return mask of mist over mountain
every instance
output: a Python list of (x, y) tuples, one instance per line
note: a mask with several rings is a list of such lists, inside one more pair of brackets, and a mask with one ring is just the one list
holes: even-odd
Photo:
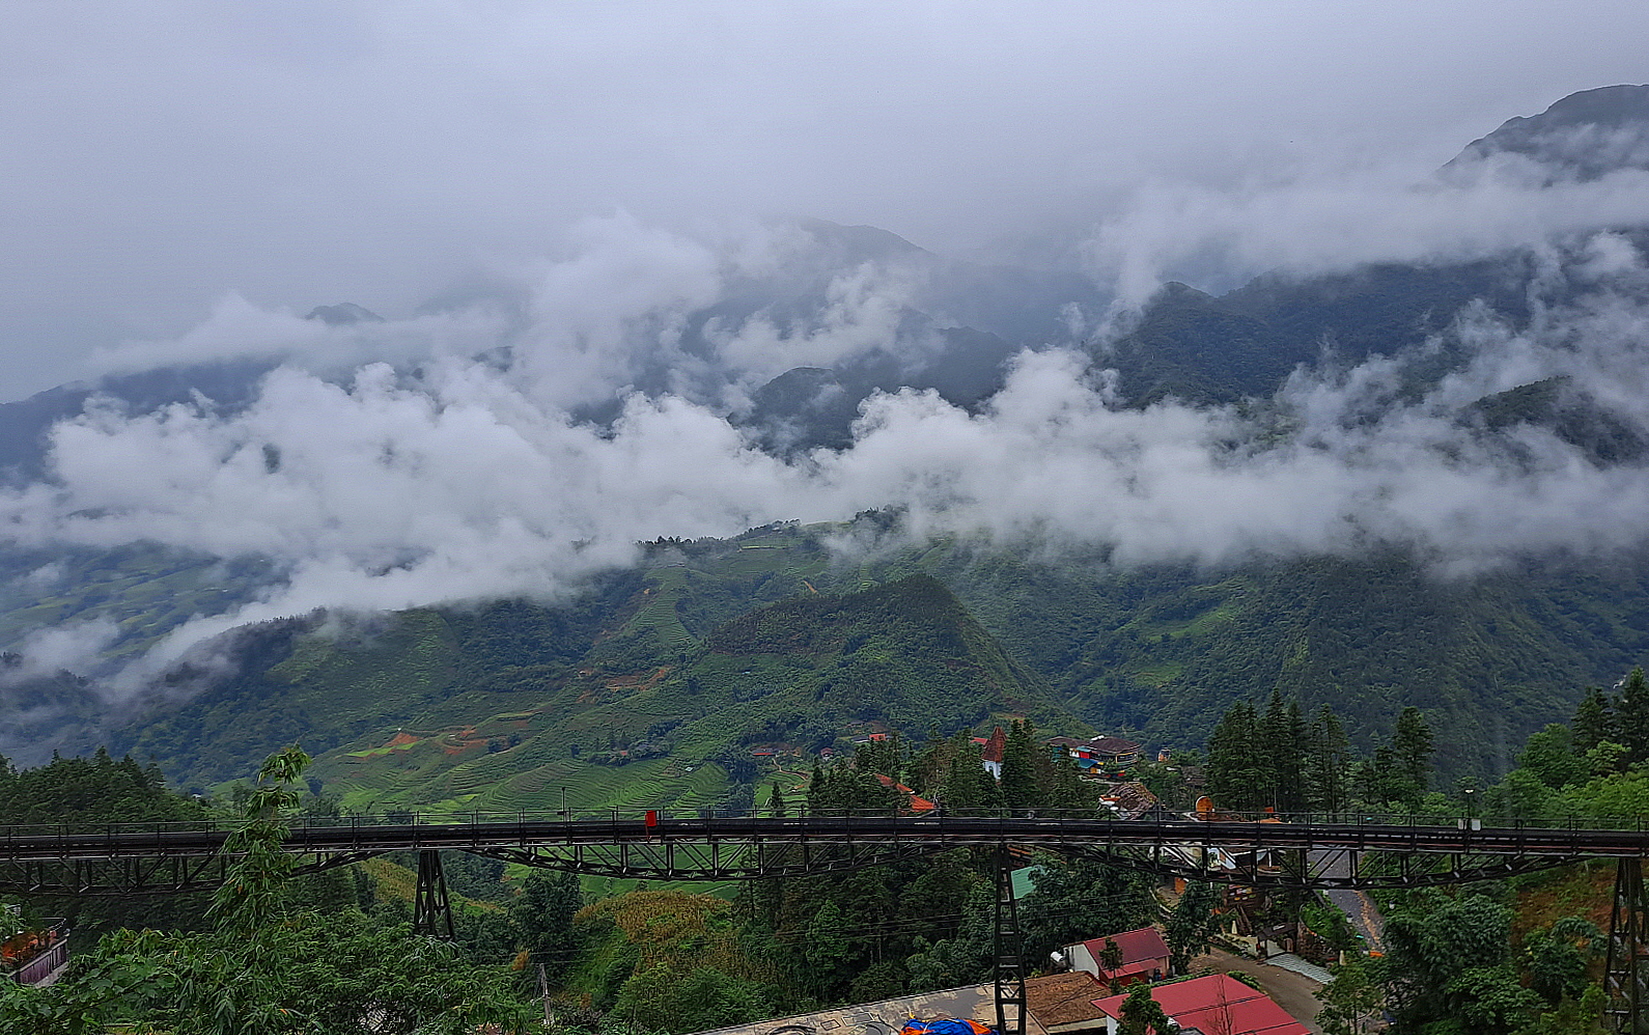
[[(0, 497), (13, 600), (76, 600), (50, 613), (17, 607), (4, 626), (10, 647), (95, 679), (106, 701), (131, 701), (224, 630), (327, 608), (367, 612), (520, 596), (568, 601), (595, 575), (636, 563), (642, 541), (723, 537), (777, 521), (842, 522), (885, 507), (897, 512), (900, 543), (957, 535), (1044, 557), (1099, 556), (1114, 571), (1169, 564), (1217, 574), (1240, 565), (1403, 552), (1431, 579), (1464, 580), (1534, 562), (1638, 557), (1649, 500), (1649, 356), (1649, 174), (1632, 146), (1596, 149), (1575, 140), (1625, 141), (1649, 124), (1649, 90), (1621, 87), (1579, 94), (1471, 144), (1436, 183), (1315, 179), (1226, 192), (1209, 187), (1144, 190), (1092, 229), (1082, 274), (949, 259), (884, 230), (809, 220), (728, 221), (684, 231), (622, 213), (579, 223), (560, 252), (456, 287), (407, 315), (379, 317), (355, 303), (326, 303), (301, 316), (227, 295), (186, 335), (103, 348), (101, 380), (0, 407), (9, 480)], [(234, 591), (170, 610), (82, 594), (70, 560), (129, 549), (158, 550), (203, 581), (212, 565), (242, 565)], [(845, 560), (878, 548), (845, 530), (831, 546)], [(1558, 170), (1549, 176), (1502, 175), (1506, 156)], [(1175, 281), (1185, 270), (1214, 270), (1202, 286)]]
[(1470, 144), (1442, 170), (1445, 177), (1471, 174), (1473, 167), (1493, 166), (1497, 175), (1518, 176), (1547, 185), (1562, 180), (1586, 182), (1625, 171), (1649, 169), (1649, 127), (1643, 114), (1649, 107), (1649, 85), (1618, 85), (1580, 92), (1561, 99), (1537, 116), (1512, 118), (1490, 134)]

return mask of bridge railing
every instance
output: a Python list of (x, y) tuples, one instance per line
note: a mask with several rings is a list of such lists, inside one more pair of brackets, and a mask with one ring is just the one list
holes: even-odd
[[(510, 823), (523, 824), (608, 822), (626, 824), (680, 823), (684, 821), (763, 819), (778, 818), (770, 809), (676, 808), (613, 808), (608, 807), (503, 812), (399, 810), (345, 814), (337, 817), (291, 817), (286, 824), (295, 835), (306, 829), (436, 827)], [(1452, 827), (1484, 831), (1571, 830), (1649, 832), (1649, 816), (1598, 818), (1577, 816), (1516, 818), (1361, 811), (1324, 813), (1223, 812), (1215, 815), (1163, 812), (1133, 818), (1223, 824), (1299, 824), (1323, 827)], [(1107, 809), (1053, 809), (1021, 810), (944, 808), (914, 813), (904, 810), (809, 810), (793, 806), (783, 818), (800, 822), (812, 819), (845, 820), (862, 819), (883, 822), (895, 816), (915, 824), (953, 818), (1064, 821), (1107, 821), (1125, 824), (1134, 820)], [(144, 835), (221, 835), (239, 827), (240, 820), (226, 817), (202, 822), (69, 823), (0, 825), (0, 844), (48, 837), (93, 839), (102, 836), (129, 842)]]

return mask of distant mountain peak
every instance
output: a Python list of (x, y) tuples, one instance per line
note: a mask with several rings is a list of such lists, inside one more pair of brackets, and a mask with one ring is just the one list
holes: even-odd
[(366, 322), (383, 322), (384, 318), (369, 310), (353, 303), (345, 302), (337, 304), (317, 306), (305, 315), (306, 319), (319, 320), (329, 325), (338, 326)]
[(1511, 118), (1492, 133), (1469, 144), (1442, 169), (1446, 177), (1500, 156), (1527, 159), (1543, 174), (1544, 182), (1593, 180), (1622, 169), (1649, 169), (1649, 85), (1617, 85), (1572, 93), (1536, 116)]
[(869, 225), (845, 225), (814, 218), (801, 218), (795, 223), (822, 244), (861, 258), (881, 261), (930, 254), (923, 248), (890, 231)]

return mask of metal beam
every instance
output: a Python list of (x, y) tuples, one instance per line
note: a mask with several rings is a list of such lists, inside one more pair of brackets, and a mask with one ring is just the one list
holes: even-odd
[(1605, 972), (1605, 1016), (1613, 1030), (1620, 1035), (1644, 1035), (1649, 1032), (1649, 902), (1646, 898), (1641, 863), (1638, 857), (1621, 858), (1618, 863)]
[[(741, 879), (857, 868), (964, 847), (1087, 856), (1163, 876), (1267, 887), (1415, 887), (1496, 878), (1595, 857), (1636, 857), (1649, 850), (1646, 831), (1515, 826), (1470, 830), (1405, 822), (1324, 823), (1320, 817), (1298, 817), (1299, 822), (1202, 822), (1179, 818), (1130, 821), (1082, 816), (1023, 819), (984, 816), (896, 817), (885, 815), (661, 819), (649, 827), (640, 817), (483, 820), (479, 815), (452, 822), (378, 822), (356, 819), (344, 824), (294, 824), (283, 850), (301, 856), (300, 872), (315, 872), (396, 850), (459, 849), (549, 868), (662, 880)], [(134, 894), (172, 892), (213, 886), (221, 877), (225, 831), (208, 828), (108, 827), (86, 832), (54, 828), (0, 828), (0, 893)], [(1210, 866), (1211, 858), (1235, 858), (1235, 867)]]
[(427, 849), (420, 851), (413, 926), (414, 931), (451, 942), (456, 940), (451, 906), (445, 881), (439, 850)]
[(1006, 843), (1000, 845), (995, 857), (995, 892), (993, 935), (994, 967), (994, 997), (998, 1032), (1002, 1035), (1024, 1035), (1026, 1002), (1024, 979), (1023, 938), (1018, 919), (1012, 879), (1013, 860)]

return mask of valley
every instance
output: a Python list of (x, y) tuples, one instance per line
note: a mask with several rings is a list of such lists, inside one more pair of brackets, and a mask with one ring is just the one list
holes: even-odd
[[(1618, 938), (1645, 909), (1635, 852), (1649, 793), (1649, 85), (1586, 89), (1406, 167), (1346, 155), (1227, 175), (1198, 140), (1195, 174), (1177, 185), (1119, 183), (1107, 209), (944, 252), (883, 228), (792, 216), (657, 218), (620, 207), (540, 241), (351, 302), (268, 303), (231, 291), (188, 332), (107, 340), (89, 355), (88, 377), (0, 405), (0, 824), (105, 830), (129, 821), (225, 828), (215, 887), (185, 881), (151, 904), (141, 880), (97, 898), (64, 853), (8, 869), (5, 942), (17, 954), (79, 938), (61, 986), (0, 981), (7, 1031), (531, 1031), (553, 1009), (561, 1035), (675, 1035), (848, 1004), (889, 1003), (1027, 970), (1093, 1007), (1126, 993), (1112, 935), (1164, 949), (1130, 973), (1171, 1001), (1199, 981), (1246, 998), (1240, 977), (1190, 972), (1212, 949), (1307, 956), (1322, 1007), (1291, 998), (1296, 1014), (1334, 1035), (1361, 1035), (1376, 1018), (1400, 1035), (1581, 1035), (1624, 1017)], [(281, 849), (290, 826), (519, 816), (756, 817), (805, 815), (978, 819), (988, 833), (855, 867), (850, 837), (757, 849), (804, 865), (687, 889), (629, 868), (582, 872), (548, 856), (425, 851), (404, 838), (303, 870)], [(1241, 823), (1259, 834), (1151, 846), (1190, 861), (1172, 873), (1053, 843), (1033, 825), (1068, 817), (1150, 825)], [(1423, 829), (1432, 861), (1545, 829), (1631, 831), (1619, 863), (1514, 852), (1432, 888), (1392, 846)], [(1262, 845), (1328, 815), (1355, 874), (1380, 886), (1348, 915), (1300, 873), (1322, 848)], [(1137, 990), (1110, 1031), (1168, 1030), (1168, 1018)], [(318, 238), (303, 245), (305, 268), (342, 245)]]

